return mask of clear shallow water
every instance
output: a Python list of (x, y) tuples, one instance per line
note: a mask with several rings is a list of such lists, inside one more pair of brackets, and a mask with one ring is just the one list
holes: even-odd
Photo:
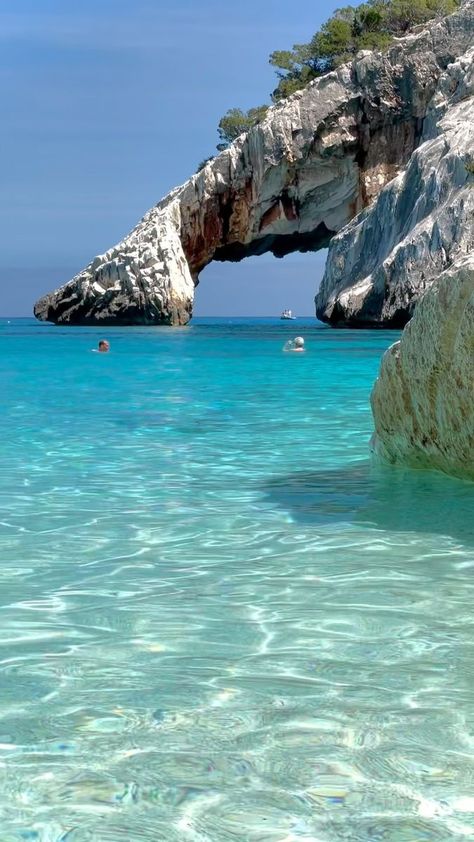
[[(472, 486), (433, 474), (371, 468), (366, 454), (371, 422), (367, 399), (383, 350), (396, 338), (393, 333), (333, 332), (312, 322), (200, 321), (184, 329), (107, 329), (113, 350), (108, 356), (89, 353), (102, 334), (92, 329), (63, 329), (0, 319), (1, 454), (0, 499), (0, 842), (141, 842), (145, 840), (287, 842), (414, 842), (462, 840), (474, 834), (474, 707), (473, 652), (474, 496)], [(282, 355), (282, 343), (296, 332), (306, 335), (307, 355)]]

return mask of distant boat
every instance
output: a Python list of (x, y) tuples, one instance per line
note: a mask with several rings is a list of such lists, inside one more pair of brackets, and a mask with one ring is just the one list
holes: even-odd
[(281, 314), (280, 319), (285, 320), (295, 320), (296, 318), (292, 313), (291, 309), (285, 309)]

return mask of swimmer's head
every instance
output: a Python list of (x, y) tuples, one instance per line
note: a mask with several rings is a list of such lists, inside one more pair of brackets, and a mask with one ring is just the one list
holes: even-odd
[(110, 348), (110, 343), (106, 340), (100, 340), (98, 344), (98, 350), (103, 353), (108, 352)]
[(297, 347), (302, 348), (304, 345), (304, 338), (299, 336), (294, 339), (294, 346)]

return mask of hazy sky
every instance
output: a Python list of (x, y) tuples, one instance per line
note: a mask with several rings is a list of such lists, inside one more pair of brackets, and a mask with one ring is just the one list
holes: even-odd
[[(341, 1), (300, 0), (296, 6), (286, 0), (239, 0), (231, 3), (211, 0), (0, 0), (0, 71), (2, 194), (0, 205), (2, 244), (0, 252), (0, 315), (30, 315), (35, 298), (68, 279), (98, 253), (116, 243), (159, 198), (194, 172), (199, 161), (215, 152), (217, 122), (230, 106), (246, 108), (266, 102), (275, 84), (275, 73), (268, 63), (268, 53), (308, 39)], [(288, 305), (301, 315), (313, 313), (312, 298), (322, 271), (323, 255), (293, 255), (279, 261), (268, 255), (234, 264), (212, 264), (203, 272), (196, 299), (196, 315), (270, 315)]]

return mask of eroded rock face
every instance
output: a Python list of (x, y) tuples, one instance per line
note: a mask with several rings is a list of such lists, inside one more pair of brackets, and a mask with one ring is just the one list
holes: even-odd
[(384, 188), (373, 205), (357, 217), (331, 242), (325, 275), (316, 302), (318, 317), (337, 325), (401, 327), (407, 322), (419, 300), (443, 271), (471, 252), (474, 246), (474, 179), (471, 168), (474, 158), (474, 47), (450, 65), (441, 77), (427, 113), (421, 145), (412, 155), (405, 170)]
[(418, 467), (434, 468), (459, 477), (474, 479), (474, 254), (444, 272), (437, 283), (429, 290), (417, 306), (414, 316), (403, 332), (401, 341), (392, 346), (383, 357), (380, 375), (372, 392), (372, 406), (375, 422), (374, 448), (376, 452), (384, 461)]
[[(424, 122), (445, 67), (470, 46), (474, 31), (474, 15), (470, 4), (458, 13), (398, 42), (384, 54), (364, 53), (354, 63), (318, 80), (269, 111), (265, 120), (152, 209), (122, 242), (94, 260), (69, 283), (38, 301), (34, 313), (40, 319), (72, 324), (114, 323), (119, 324), (183, 324), (190, 318), (198, 273), (212, 260), (234, 260), (268, 251), (280, 256), (295, 250), (314, 250), (327, 246), (332, 237), (373, 201), (389, 181), (406, 166), (421, 139)], [(347, 255), (347, 247), (336, 247), (318, 305), (319, 316), (338, 322), (340, 292), (360, 276), (353, 278), (351, 261), (341, 264), (341, 254)], [(353, 228), (345, 244), (355, 239)], [(362, 306), (365, 321), (367, 305)]]
[(178, 221), (179, 207), (173, 204), (167, 214), (149, 213), (124, 241), (93, 260), (85, 270), (55, 292), (45, 296), (36, 303), (34, 313), (37, 318), (63, 324), (102, 325), (123, 324), (185, 324), (189, 317), (189, 309), (194, 293), (194, 283), (180, 242)]

